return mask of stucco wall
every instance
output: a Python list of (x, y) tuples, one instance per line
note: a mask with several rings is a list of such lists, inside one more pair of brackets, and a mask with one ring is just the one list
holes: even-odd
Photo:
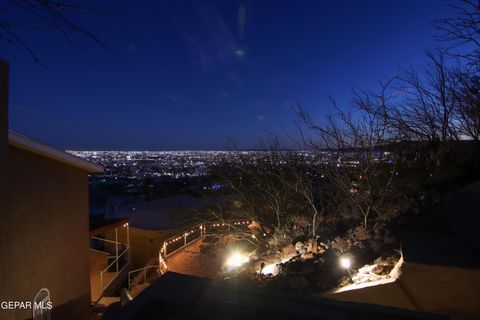
[(401, 269), (401, 275), (395, 282), (356, 290), (345, 291), (326, 295), (326, 297), (344, 301), (351, 301), (365, 303), (370, 303), (429, 312), (446, 315), (455, 320), (467, 320), (480, 319), (480, 270), (463, 268), (403, 262)]
[[(4, 61), (0, 60), (0, 222), (3, 222), (3, 217), (6, 211), (7, 194), (6, 196), (7, 188), (7, 161), (8, 139), (8, 66)], [(0, 271), (0, 289), (3, 286), (8, 286), (10, 279)], [(6, 238), (3, 232), (0, 232), (0, 258), (3, 257), (2, 251), (4, 246), (3, 243), (6, 243)], [(0, 270), (2, 272), (1, 263), (0, 265)], [(0, 296), (0, 302), (1, 300), (1, 294)]]
[[(8, 154), (8, 194), (7, 209), (1, 216), (3, 240), (0, 246), (0, 272), (10, 280), (7, 286), (0, 284), (0, 301), (10, 300), (31, 301), (39, 290), (45, 287), (49, 289), (54, 307), (52, 319), (82, 319), (89, 313), (90, 294), (89, 273), (88, 202), (88, 187), (86, 171), (10, 146)], [(0, 311), (0, 319), (23, 319), (31, 317), (31, 310)]]

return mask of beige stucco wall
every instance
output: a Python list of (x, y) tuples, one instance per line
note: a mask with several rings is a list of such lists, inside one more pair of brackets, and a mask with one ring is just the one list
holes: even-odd
[[(0, 59), (0, 221), (3, 225), (4, 216), (6, 211), (7, 193), (7, 161), (8, 139), (8, 64)], [(0, 288), (3, 286), (8, 286), (10, 279), (2, 272), (1, 262), (0, 265)], [(2, 256), (3, 244), (6, 243), (6, 237), (3, 232), (0, 232), (0, 259)], [(0, 301), (2, 300), (2, 296), (0, 293)]]
[(401, 308), (425, 311), (446, 315), (455, 320), (471, 320), (480, 318), (480, 270), (464, 268), (404, 262), (401, 267), (401, 275), (395, 282), (356, 290), (345, 291), (326, 295), (326, 297), (344, 301), (350, 301), (377, 304)]
[(453, 319), (480, 319), (480, 270), (474, 269), (415, 263), (406, 263), (402, 268), (402, 274), (400, 278), (400, 282), (403, 289), (408, 294), (419, 309), (432, 312), (445, 314), (449, 316)]
[[(3, 279), (8, 279), (6, 283), (0, 284), (0, 301), (14, 300), (31, 301), (39, 290), (44, 287), (49, 289), (54, 307), (52, 319), (80, 319), (88, 315), (90, 302), (88, 216), (88, 193), (87, 172), (82, 170), (42, 156), (10, 146), (8, 154), (8, 197), (6, 211), (1, 213), (2, 233), (2, 243), (0, 243), (0, 271)], [(31, 317), (31, 310), (0, 311), (0, 319), (23, 319)]]

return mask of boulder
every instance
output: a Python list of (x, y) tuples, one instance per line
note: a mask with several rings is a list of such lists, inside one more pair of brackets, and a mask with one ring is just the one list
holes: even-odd
[(299, 241), (297, 243), (296, 241), (295, 248), (297, 251), (298, 251), (304, 247), (305, 246), (303, 242)]
[(342, 287), (346, 286), (352, 283), (352, 281), (350, 277), (348, 276), (344, 276), (344, 277), (340, 279), (338, 286), (341, 287)]
[(347, 250), (349, 245), (347, 241), (339, 237), (336, 237), (334, 243), (333, 241), (331, 246), (335, 249), (341, 252), (343, 252)]
[(295, 254), (296, 252), (296, 248), (292, 244), (288, 244), (290, 245), (285, 246), (282, 251), (285, 256)]
[(377, 275), (381, 275), (386, 274), (384, 267), (383, 267), (379, 265), (376, 266), (376, 267), (371, 270), (371, 272)]
[(327, 251), (323, 248), (321, 247), (318, 247), (318, 249), (317, 253), (322, 254), (323, 254)]
[(301, 256), (301, 257), (305, 260), (313, 259), (314, 258), (314, 254), (310, 252), (311, 253), (306, 253)]
[(310, 240), (308, 240), (306, 245), (305, 247), (307, 251), (307, 253), (311, 252), (312, 250), (312, 241)]
[(262, 274), (265, 275), (275, 276), (280, 272), (280, 268), (279, 265), (275, 264), (269, 264), (271, 265), (264, 266), (264, 267), (262, 270)]

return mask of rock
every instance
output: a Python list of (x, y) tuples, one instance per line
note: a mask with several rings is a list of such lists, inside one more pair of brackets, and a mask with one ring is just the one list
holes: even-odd
[(312, 241), (311, 239), (307, 241), (307, 243), (306, 247), (307, 253), (313, 252), (312, 251), (313, 248)]
[(320, 242), (319, 244), (319, 248), (320, 246), (323, 247), (326, 251), (329, 247), (329, 245), (323, 242)]
[(298, 251), (304, 247), (304, 243), (300, 241), (298, 241), (297, 243), (296, 241), (295, 248), (297, 251)]
[(280, 269), (278, 265), (276, 264), (272, 264), (265, 266), (262, 270), (262, 274), (265, 275), (275, 276), (279, 273)]
[(382, 266), (378, 265), (371, 271), (371, 272), (377, 275), (380, 275), (385, 274), (384, 269)]
[(352, 283), (352, 282), (349, 276), (344, 276), (339, 282), (339, 287), (343, 287), (348, 285)]
[(326, 250), (321, 247), (318, 247), (318, 249), (317, 253), (322, 254), (326, 252)]
[(343, 239), (339, 237), (337, 237), (333, 243), (332, 241), (332, 247), (337, 250), (341, 252), (346, 251), (348, 248), (348, 242)]
[(288, 244), (290, 245), (285, 246), (282, 251), (285, 256), (289, 255), (297, 253), (296, 252), (296, 248), (292, 244)]
[(307, 252), (306, 248), (302, 248), (298, 250), (298, 253), (302, 255), (306, 253), (307, 253)]
[(314, 254), (312, 253), (306, 253), (301, 256), (304, 260), (314, 259), (312, 258), (314, 258)]

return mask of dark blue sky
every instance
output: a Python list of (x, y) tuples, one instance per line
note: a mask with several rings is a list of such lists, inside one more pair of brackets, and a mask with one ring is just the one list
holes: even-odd
[(99, 8), (105, 15), (74, 15), (75, 21), (98, 35), (110, 47), (104, 50), (82, 35), (74, 37), (74, 45), (69, 45), (60, 33), (43, 31), (25, 33), (25, 39), (48, 67), (44, 68), (22, 52), (3, 54), (11, 63), (10, 127), (15, 130), (62, 149), (162, 150), (187, 149), (224, 149), (231, 138), (244, 148), (256, 148), (259, 139), (271, 132), (283, 136), (294, 129), (292, 122), (295, 117), (288, 104), (299, 101), (318, 118), (328, 112), (328, 96), (335, 97), (343, 108), (348, 108), (351, 98), (350, 91), (353, 85), (372, 89), (378, 81), (395, 73), (402, 68), (421, 64), (425, 61), (424, 52), (439, 46), (432, 37), (435, 31), (431, 24), (433, 19), (451, 16), (453, 11), (444, 1), (319, 1), (310, 0), (204, 1), (113, 1), (102, 1)]

